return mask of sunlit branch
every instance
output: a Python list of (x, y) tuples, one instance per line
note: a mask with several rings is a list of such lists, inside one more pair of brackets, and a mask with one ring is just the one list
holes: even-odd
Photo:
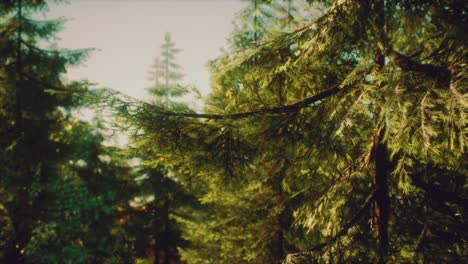
[(303, 108), (307, 107), (314, 103), (329, 97), (336, 94), (342, 90), (336, 85), (324, 91), (294, 103), (288, 105), (262, 109), (249, 111), (230, 114), (208, 114), (190, 113), (164, 112), (164, 114), (172, 116), (178, 116), (199, 118), (216, 119), (239, 119), (257, 115), (278, 114), (291, 113), (296, 112)]
[(323, 202), (327, 196), (335, 187), (341, 183), (346, 179), (348, 179), (352, 177), (363, 170), (368, 164), (366, 161), (366, 158), (367, 154), (365, 154), (360, 156), (357, 160), (357, 167), (354, 163), (348, 166), (339, 177), (335, 178), (327, 187), (320, 191), (319, 195), (318, 196), (318, 204), (323, 203)]
[(335, 242), (341, 237), (347, 234), (348, 230), (352, 227), (356, 225), (358, 221), (364, 214), (374, 199), (375, 195), (379, 188), (375, 188), (368, 196), (365, 200), (363, 205), (353, 217), (346, 223), (344, 225), (340, 231), (333, 237), (324, 242), (317, 245), (308, 250), (308, 251), (290, 254), (287, 256), (288, 261), (298, 257), (303, 257), (311, 254), (316, 251), (318, 251), (329, 245), (333, 244)]
[[(239, 119), (257, 115), (278, 114), (291, 113), (296, 112), (314, 103), (334, 95), (343, 90), (346, 90), (349, 86), (341, 88), (337, 85), (334, 85), (326, 90), (296, 102), (288, 105), (274, 107), (230, 114), (214, 114), (192, 113), (167, 111), (160, 107), (143, 101), (122, 93), (119, 91), (109, 88), (104, 88), (104, 90), (112, 91), (112, 94), (119, 94), (131, 100), (149, 107), (154, 108), (160, 113), (167, 116), (191, 117), (194, 118), (219, 119)], [(84, 92), (79, 90), (74, 90), (56, 86), (43, 82), (26, 73), (22, 72), (22, 75), (38, 85), (42, 86), (46, 89), (64, 92)]]

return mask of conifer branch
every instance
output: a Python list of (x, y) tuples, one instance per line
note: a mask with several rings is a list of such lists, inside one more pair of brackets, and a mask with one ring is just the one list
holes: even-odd
[[(341, 89), (338, 85), (334, 85), (326, 90), (291, 104), (287, 105), (261, 109), (229, 114), (210, 114), (190, 112), (178, 112), (166, 110), (165, 108), (152, 104), (130, 96), (111, 88), (104, 88), (99, 90), (109, 92), (111, 96), (119, 95), (129, 100), (154, 110), (158, 113), (170, 117), (180, 117), (214, 119), (218, 120), (221, 119), (238, 119), (261, 115), (269, 115), (292, 113), (298, 112), (298, 111), (311, 105), (312, 104), (332, 96), (351, 87), (353, 85), (347, 85)], [(49, 85), (33, 78), (29, 75), (25, 75), (29, 79), (51, 90), (54, 90), (66, 92), (82, 92)], [(108, 98), (98, 98), (98, 100), (104, 100)]]
[(324, 91), (291, 104), (287, 105), (249, 111), (230, 114), (210, 114), (188, 113), (180, 113), (166, 111), (162, 113), (171, 116), (192, 117), (196, 118), (219, 119), (237, 119), (244, 118), (257, 115), (278, 114), (292, 113), (298, 111), (303, 108), (307, 107), (314, 103), (329, 97), (336, 94), (345, 88), (340, 89), (338, 85), (335, 85), (330, 88)]
[[(397, 66), (404, 71), (409, 71), (422, 73), (431, 78), (437, 78), (442, 83), (447, 84), (450, 82), (451, 72), (449, 68), (445, 66), (438, 66), (430, 64), (424, 64), (413, 60), (410, 56), (406, 56), (394, 50), (386, 33), (385, 34), (384, 9), (384, 1), (376, 1), (373, 5), (376, 9), (374, 13), (374, 17), (370, 20), (371, 25), (370, 25), (372, 34), (376, 41), (376, 46), (381, 52), (384, 55), (392, 61)], [(371, 1), (364, 1), (363, 4), (368, 8), (372, 5)]]
[(438, 66), (430, 64), (424, 64), (417, 62), (406, 56), (395, 51), (389, 47), (384, 43), (380, 43), (381, 49), (388, 58), (396, 65), (401, 69), (405, 71), (410, 71), (422, 73), (431, 78), (436, 78), (443, 83), (449, 83), (451, 75), (449, 68), (444, 66)]
[(318, 251), (329, 245), (334, 243), (341, 237), (347, 234), (349, 229), (357, 224), (358, 220), (362, 217), (374, 199), (375, 195), (378, 191), (378, 187), (374, 188), (365, 200), (363, 205), (353, 217), (349, 221), (345, 223), (340, 231), (333, 237), (324, 242), (317, 245), (313, 247), (307, 251), (297, 253), (289, 254), (287, 258), (287, 263), (290, 263), (294, 258), (299, 257), (305, 257), (312, 254), (313, 252)]
[[(171, 111), (156, 105), (148, 103), (130, 96), (111, 88), (106, 88), (101, 90), (107, 90), (111, 95), (120, 95), (132, 101), (147, 107), (156, 111), (156, 113), (169, 117), (205, 118), (214, 120), (227, 119), (233, 120), (255, 116), (271, 115), (275, 115), (291, 113), (295, 113), (306, 107), (344, 91), (346, 91), (353, 87), (358, 81), (362, 80), (362, 78), (357, 78), (353, 81), (349, 82), (345, 79), (339, 84), (332, 85), (323, 91), (295, 102), (291, 104), (267, 108), (248, 111), (229, 114), (214, 114), (190, 112), (181, 112)], [(371, 68), (368, 68), (359, 73), (360, 76), (364, 76), (370, 72)], [(98, 100), (102, 100), (99, 97)]]
[(349, 165), (340, 176), (334, 179), (327, 187), (320, 191), (320, 193), (318, 196), (318, 204), (323, 203), (328, 194), (338, 185), (343, 182), (343, 181), (352, 177), (363, 170), (368, 164), (366, 160), (367, 154), (362, 154), (357, 160), (357, 166), (354, 164)]

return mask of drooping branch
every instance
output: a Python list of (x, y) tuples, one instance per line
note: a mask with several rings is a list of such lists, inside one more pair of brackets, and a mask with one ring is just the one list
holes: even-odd
[[(124, 97), (128, 100), (144, 106), (155, 111), (156, 113), (170, 117), (186, 117), (191, 118), (218, 119), (239, 119), (253, 116), (270, 115), (274, 115), (290, 113), (294, 113), (315, 103), (347, 90), (354, 86), (359, 80), (350, 83), (342, 84), (336, 84), (329, 87), (323, 91), (288, 105), (277, 106), (273, 107), (254, 110), (229, 114), (215, 114), (188, 112), (181, 112), (171, 111), (159, 106), (148, 103), (130, 96), (111, 88), (104, 88), (99, 90), (106, 91), (110, 97), (114, 97), (114, 100), (118, 96)], [(41, 81), (23, 72), (22, 75), (29, 79), (31, 81), (41, 86), (45, 89), (58, 91), (61, 92), (83, 92), (83, 90), (70, 89), (62, 87), (58, 87)], [(364, 76), (369, 73), (370, 69), (366, 69), (360, 74)], [(100, 101), (104, 99), (101, 98), (96, 98)], [(95, 94), (91, 96), (97, 96)]]
[[(137, 103), (153, 109), (158, 113), (165, 116), (197, 118), (214, 119), (238, 119), (260, 115), (269, 115), (290, 113), (294, 113), (315, 103), (332, 96), (350, 87), (351, 85), (340, 88), (338, 84), (333, 86), (321, 92), (291, 104), (287, 105), (261, 109), (229, 114), (212, 114), (198, 113), (180, 112), (170, 111), (162, 107), (145, 102), (122, 93), (122, 92), (109, 88), (105, 88), (101, 90), (107, 90), (112, 95), (119, 95)], [(33, 81), (47, 89), (60, 91), (63, 92), (82, 92), (46, 84), (28, 75), (24, 75), (29, 79)]]
[(313, 104), (314, 103), (332, 96), (345, 89), (343, 88), (339, 88), (337, 84), (326, 90), (304, 99), (288, 105), (274, 107), (255, 110), (236, 113), (230, 114), (211, 114), (189, 113), (184, 113), (165, 111), (161, 113), (170, 116), (192, 117), (195, 118), (220, 119), (237, 119), (244, 118), (252, 116), (261, 115), (276, 114), (293, 113), (298, 111)]

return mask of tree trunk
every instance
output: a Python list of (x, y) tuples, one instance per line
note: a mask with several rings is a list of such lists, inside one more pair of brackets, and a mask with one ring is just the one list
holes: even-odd
[(290, 164), (290, 159), (285, 159), (280, 170), (278, 174), (274, 179), (273, 185), (277, 195), (279, 196), (280, 203), (284, 203), (284, 208), (278, 216), (277, 222), (279, 228), (276, 234), (276, 240), (273, 245), (273, 256), (275, 260), (279, 263), (286, 258), (286, 253), (284, 231), (290, 229), (290, 221), (291, 211), (289, 210), (287, 202), (285, 200), (286, 198), (283, 189), (283, 182), (286, 177), (286, 171)]
[(164, 254), (164, 259), (163, 264), (169, 264), (170, 260), (169, 247), (169, 200), (167, 196), (164, 199), (163, 210), (162, 215), (163, 213), (163, 230), (161, 243), (162, 243), (161, 249), (162, 247)]
[(386, 257), (388, 250), (388, 229), (389, 211), (388, 184), (387, 180), (389, 163), (387, 159), (387, 149), (385, 144), (380, 142), (383, 134), (381, 132), (379, 137), (377, 134), (374, 138), (375, 169), (375, 179), (377, 190), (375, 196), (375, 200), (374, 205), (376, 221), (376, 232), (378, 244), (378, 258), (377, 263), (382, 264), (386, 262)]
[[(153, 249), (154, 255), (154, 264), (170, 264), (169, 243), (170, 243), (169, 238), (169, 197), (167, 193), (162, 197), (162, 207), (157, 206), (155, 210), (154, 221), (154, 236), (155, 244)], [(160, 217), (157, 217), (158, 213)]]
[(26, 243), (30, 240), (31, 235), (30, 222), (33, 217), (32, 212), (32, 208), (27, 205), (27, 200), (21, 199), (28, 195), (25, 190), (20, 190), (17, 195), (12, 202), (3, 204), (5, 207), (12, 225), (13, 236), (11, 240), (8, 244), (5, 249), (5, 256), (4, 254), (5, 263), (19, 264), (24, 262), (22, 258), (21, 250), (25, 247)]
[(24, 134), (23, 130), (22, 103), (22, 87), (23, 83), (22, 76), (22, 70), (23, 72), (22, 65), (21, 43), (22, 35), (22, 19), (23, 21), (22, 12), (22, 0), (17, 0), (17, 19), (19, 24), (17, 30), (16, 56), (16, 62), (15, 81), (14, 85), (15, 89), (15, 132), (17, 137), (20, 138)]
[[(154, 244), (153, 251), (154, 259), (153, 263), (156, 264), (160, 264), (160, 260), (159, 253), (160, 255), (159, 245), (159, 241), (155, 239)], [(157, 235), (156, 236), (157, 238)]]
[[(21, 101), (22, 71), (21, 39), (22, 35), (22, 0), (17, 0), (17, 17), (18, 21), (16, 51), (16, 68), (14, 84), (15, 90), (15, 118), (14, 137), (19, 138), (23, 135), (22, 105)], [(4, 258), (5, 263), (20, 263), (21, 259), (21, 254), (19, 244), (21, 244), (22, 238), (24, 233), (23, 230), (21, 222), (23, 219), (16, 217), (17, 213), (17, 199), (21, 199), (23, 194), (24, 190), (20, 190), (16, 195), (10, 204), (5, 204), (5, 206), (9, 215), (14, 233), (12, 241), (6, 246)], [(20, 159), (17, 159), (15, 166), (17, 171), (21, 171), (22, 163)]]

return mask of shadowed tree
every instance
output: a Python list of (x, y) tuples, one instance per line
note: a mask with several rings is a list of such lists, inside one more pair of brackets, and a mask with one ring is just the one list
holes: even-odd
[[(116, 189), (122, 190), (122, 185), (130, 186), (130, 180), (121, 178), (131, 176), (127, 164), (101, 145), (103, 139), (95, 127), (80, 121), (72, 116), (72, 111), (84, 105), (73, 94), (87, 89), (87, 82), (76, 82), (65, 84), (62, 79), (67, 67), (78, 63), (89, 53), (87, 49), (74, 51), (44, 48), (61, 27), (61, 20), (39, 21), (32, 18), (35, 12), (48, 9), (45, 1), (16, 0), (0, 2), (0, 175), (0, 233), (2, 237), (0, 245), (0, 263), (55, 263), (71, 260), (77, 263), (116, 261), (129, 262), (132, 258), (132, 249), (122, 236), (116, 235), (114, 207), (125, 203), (125, 191), (119, 193), (118, 199)], [(100, 161), (98, 156), (109, 154), (109, 162)], [(101, 178), (100, 184), (94, 178)]]

